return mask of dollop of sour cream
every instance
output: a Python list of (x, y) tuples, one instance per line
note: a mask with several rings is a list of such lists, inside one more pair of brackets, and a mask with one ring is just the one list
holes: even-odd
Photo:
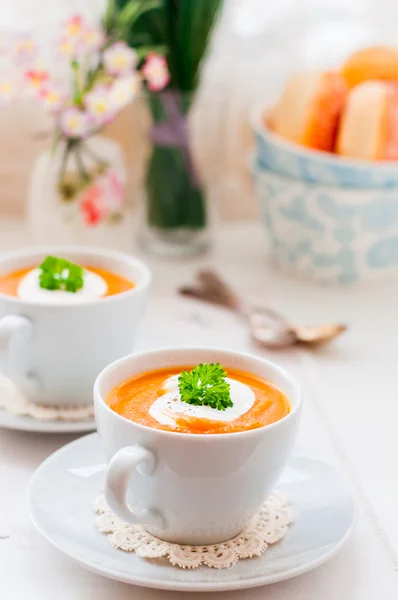
[(33, 302), (49, 304), (77, 304), (91, 301), (100, 298), (106, 294), (108, 287), (106, 282), (100, 275), (88, 270), (84, 269), (84, 280), (83, 287), (79, 290), (75, 292), (69, 292), (61, 290), (48, 290), (40, 287), (39, 276), (40, 278), (40, 270), (36, 268), (31, 270), (26, 274), (18, 285), (17, 294), (20, 299), (29, 302)]
[(230, 386), (230, 394), (233, 406), (222, 410), (215, 409), (209, 406), (202, 406), (192, 405), (180, 400), (178, 385), (179, 374), (171, 377), (166, 380), (163, 386), (164, 394), (158, 397), (152, 404), (149, 410), (149, 414), (161, 424), (169, 426), (175, 426), (178, 418), (182, 416), (187, 417), (191, 417), (226, 422), (233, 421), (249, 410), (255, 402), (255, 395), (252, 389), (248, 386), (236, 380), (229, 378), (226, 379)]

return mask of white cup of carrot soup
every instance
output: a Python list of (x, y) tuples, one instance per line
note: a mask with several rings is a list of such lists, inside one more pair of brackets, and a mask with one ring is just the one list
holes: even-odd
[(219, 349), (189, 347), (164, 349), (135, 354), (118, 360), (104, 369), (95, 382), (94, 399), (97, 427), (107, 462), (105, 497), (111, 509), (124, 521), (143, 525), (147, 531), (167, 541), (183, 544), (213, 544), (228, 540), (240, 533), (273, 489), (290, 455), (298, 427), (302, 398), (300, 386), (285, 370), (273, 363), (258, 357)]
[(97, 374), (110, 362), (132, 351), (145, 306), (151, 277), (148, 268), (140, 261), (126, 254), (109, 250), (74, 247), (44, 247), (21, 250), (0, 255), (0, 372), (9, 378), (29, 400), (45, 405), (79, 405), (92, 402), (92, 387)]

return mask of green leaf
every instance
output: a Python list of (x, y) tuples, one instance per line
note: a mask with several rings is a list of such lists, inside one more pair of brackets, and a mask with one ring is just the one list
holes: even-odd
[(117, 24), (123, 27), (130, 26), (142, 15), (152, 10), (162, 7), (162, 0), (142, 0), (140, 1), (131, 1), (125, 5), (123, 9), (119, 13), (117, 17)]
[(102, 19), (102, 23), (104, 30), (107, 34), (111, 31), (114, 26), (115, 17), (116, 15), (116, 11), (115, 0), (108, 0), (107, 5), (107, 7)]
[(82, 267), (77, 264), (62, 258), (51, 256), (47, 256), (39, 266), (40, 273), (39, 278), (39, 283), (41, 288), (49, 290), (61, 290), (74, 293), (83, 287), (84, 281), (84, 271)]
[(141, 47), (136, 49), (136, 53), (138, 57), (140, 60), (145, 58), (151, 51), (160, 55), (164, 55), (167, 51), (167, 47), (163, 45), (145, 45)]
[(232, 407), (233, 405), (230, 395), (230, 386), (226, 379), (226, 373), (219, 363), (204, 363), (195, 367), (190, 371), (182, 371), (178, 379), (180, 396), (181, 400), (190, 404), (204, 406), (209, 406), (215, 409), (224, 411), (227, 407)]
[[(156, 6), (137, 16), (131, 24), (126, 28), (124, 36), (129, 45), (137, 51), (142, 45), (151, 46), (161, 45), (168, 49), (165, 53), (171, 78), (170, 87), (184, 91), (194, 91), (198, 85), (201, 63), (208, 50), (212, 32), (222, 6), (222, 0), (161, 0)], [(130, 4), (132, 0), (115, 0), (118, 11), (124, 11)], [(150, 5), (152, 0), (147, 0), (146, 5)]]

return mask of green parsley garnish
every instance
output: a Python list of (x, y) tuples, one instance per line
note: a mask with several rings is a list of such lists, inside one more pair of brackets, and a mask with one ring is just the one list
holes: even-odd
[(84, 283), (84, 269), (77, 264), (62, 258), (51, 256), (47, 256), (39, 266), (40, 273), (39, 278), (39, 283), (41, 288), (49, 290), (61, 290), (71, 292), (76, 292), (82, 288)]
[(230, 386), (226, 379), (226, 373), (219, 363), (204, 363), (195, 367), (190, 371), (182, 371), (178, 380), (180, 396), (181, 400), (190, 404), (196, 405), (209, 406), (218, 410), (224, 410), (228, 407), (232, 407), (233, 405), (230, 395)]

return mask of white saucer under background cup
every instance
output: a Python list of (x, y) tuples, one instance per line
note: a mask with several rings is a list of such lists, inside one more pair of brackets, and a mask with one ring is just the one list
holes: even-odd
[[(105, 498), (112, 511), (126, 522), (143, 525), (147, 531), (160, 538), (171, 542), (194, 545), (218, 543), (232, 538), (238, 534), (260, 507), (275, 485), (290, 455), (298, 427), (302, 396), (301, 388), (288, 373), (273, 363), (251, 355), (207, 348), (174, 348), (136, 354), (119, 360), (104, 369), (95, 382), (94, 391), (95, 412), (98, 432), (108, 465), (105, 486)], [(105, 402), (109, 392), (118, 384), (134, 375), (161, 368), (196, 365), (205, 362), (218, 362), (225, 368), (237, 369), (266, 379), (277, 386), (289, 398), (291, 410), (284, 418), (262, 428), (227, 434), (187, 434), (151, 428), (129, 420), (112, 410)]]
[(0, 371), (14, 382), (20, 391), (30, 400), (45, 405), (80, 405), (92, 402), (92, 387), (99, 372), (110, 362), (132, 351), (145, 306), (151, 277), (148, 268), (140, 261), (126, 254), (105, 250), (74, 247), (42, 247), (22, 250), (0, 255), (0, 275), (20, 269), (37, 266), (48, 255), (60, 256), (80, 264), (105, 269), (128, 279), (135, 283), (132, 289), (121, 293), (87, 302), (72, 304), (54, 304), (25, 301), (15, 297), (0, 293)]

